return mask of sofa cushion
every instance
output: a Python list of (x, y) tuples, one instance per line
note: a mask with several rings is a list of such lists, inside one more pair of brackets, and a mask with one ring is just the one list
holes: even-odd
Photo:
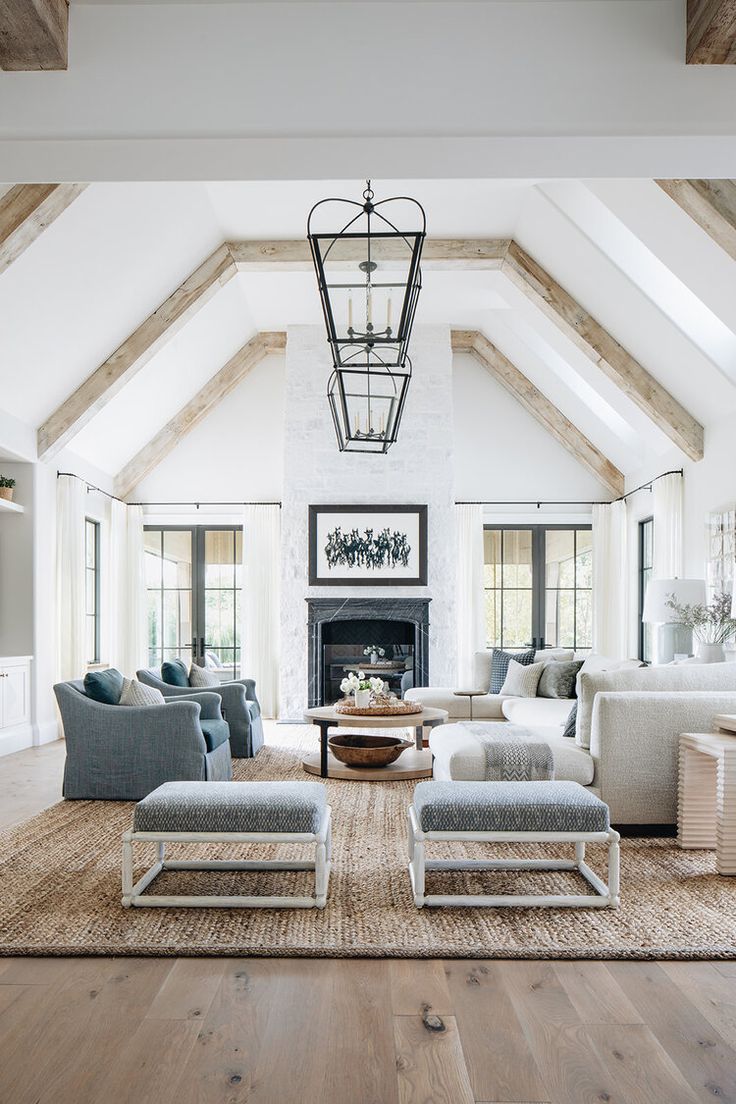
[(157, 688), (149, 686), (138, 681), (124, 678), (122, 691), (119, 702), (121, 706), (135, 707), (157, 705), (165, 705), (165, 699), (162, 693)]
[(537, 690), (538, 696), (547, 698), (570, 699), (576, 697), (576, 681), (577, 675), (583, 665), (583, 661), (572, 661), (564, 662), (554, 661), (546, 664), (540, 678)]
[[(447, 724), (432, 729), (429, 739), (429, 747), (434, 757), (433, 776), (437, 780), (478, 781), (485, 780), (486, 760), (484, 747), (463, 724)], [(535, 726), (532, 731), (537, 738), (547, 742), (552, 752), (555, 779), (575, 781), (585, 786), (591, 785), (594, 779), (595, 763), (590, 753), (572, 741), (563, 739), (561, 725), (555, 727)], [(550, 704), (560, 704), (550, 700)]]
[(420, 782), (415, 786), (413, 802), (420, 828), (426, 832), (504, 832), (604, 832), (609, 830), (609, 807), (592, 793), (576, 783), (567, 781), (509, 782)]
[(517, 696), (523, 698), (529, 698), (536, 697), (541, 675), (546, 665), (542, 663), (535, 663), (526, 665), (520, 664), (512, 659), (509, 663), (506, 676), (500, 692), (502, 695)]
[(201, 688), (221, 685), (220, 680), (213, 671), (195, 664), (193, 664), (189, 670), (188, 679), (188, 684), (192, 687), (196, 687)]
[(227, 742), (229, 738), (229, 726), (226, 720), (219, 720), (211, 719), (209, 720), (201, 720), (200, 723), (208, 752), (212, 752), (216, 748)]
[[(443, 709), (448, 712), (450, 719), (458, 720), (470, 718), (469, 697), (456, 695), (451, 687), (415, 687), (406, 692), (405, 699), (430, 707)], [(502, 707), (503, 698), (498, 695), (484, 694), (473, 698), (473, 719), (488, 719), (499, 720), (503, 718)]]
[(188, 673), (186, 665), (182, 660), (178, 659), (163, 662), (161, 669), (161, 677), (163, 681), (170, 685), (181, 687), (189, 687), (189, 682)]
[(112, 668), (104, 670), (89, 672), (84, 677), (84, 689), (88, 697), (102, 704), (116, 705), (120, 702), (124, 681), (123, 676), (117, 669)]
[(571, 704), (569, 700), (534, 697), (534, 698), (510, 698), (503, 698), (501, 707), (503, 716), (514, 724), (521, 725), (528, 728), (545, 727), (557, 727), (561, 730), (568, 717)]
[(524, 666), (529, 666), (534, 662), (535, 654), (534, 649), (523, 652), (513, 653), (494, 648), (491, 655), (491, 675), (489, 689), (489, 693), (494, 694), (501, 693), (511, 659)]

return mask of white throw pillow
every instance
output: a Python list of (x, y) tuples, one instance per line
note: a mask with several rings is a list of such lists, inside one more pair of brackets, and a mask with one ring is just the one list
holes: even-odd
[(537, 689), (541, 675), (546, 664), (542, 662), (524, 666), (511, 659), (504, 683), (500, 691), (501, 695), (529, 698), (536, 697)]
[(165, 704), (165, 698), (161, 691), (156, 688), (148, 686), (136, 680), (123, 678), (123, 688), (118, 705), (135, 707), (140, 706), (161, 705)]
[(189, 683), (191, 687), (203, 687), (220, 686), (220, 681), (215, 673), (194, 663), (189, 670)]

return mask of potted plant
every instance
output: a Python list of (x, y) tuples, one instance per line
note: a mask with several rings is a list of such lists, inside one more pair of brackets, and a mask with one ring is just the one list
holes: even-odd
[(371, 665), (376, 665), (378, 661), (379, 657), (385, 657), (385, 649), (381, 647), (373, 645), (368, 645), (363, 652), (364, 656), (369, 656), (370, 658)]
[(13, 490), (16, 482), (14, 478), (4, 476), (0, 475), (0, 498), (11, 501), (13, 498)]
[(725, 661), (724, 645), (736, 634), (736, 620), (731, 616), (732, 606), (732, 596), (726, 593), (715, 594), (710, 604), (680, 605), (673, 594), (668, 596), (665, 604), (674, 611), (673, 619), (691, 629), (698, 641), (697, 658), (705, 663)]
[(356, 708), (368, 708), (371, 703), (372, 693), (380, 694), (384, 688), (384, 682), (379, 678), (366, 678), (363, 671), (349, 673), (341, 682), (340, 689), (346, 696), (352, 693), (354, 697), (354, 704)]

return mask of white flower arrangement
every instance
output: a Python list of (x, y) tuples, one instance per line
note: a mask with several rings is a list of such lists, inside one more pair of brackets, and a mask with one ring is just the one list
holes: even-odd
[(369, 656), (375, 653), (377, 655), (381, 657), (385, 656), (385, 649), (381, 647), (377, 646), (368, 646), (364, 649), (363, 653), (365, 656)]
[(385, 684), (383, 680), (376, 677), (366, 678), (365, 673), (361, 671), (355, 672), (351, 671), (340, 683), (340, 689), (345, 695), (359, 691), (371, 691), (376, 694), (380, 694), (384, 690)]

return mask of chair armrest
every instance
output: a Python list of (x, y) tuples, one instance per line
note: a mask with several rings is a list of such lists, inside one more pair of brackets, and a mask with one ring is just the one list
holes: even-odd
[(595, 763), (594, 785), (599, 789), (601, 798), (609, 804), (614, 822), (635, 823), (675, 823), (677, 808), (678, 750), (680, 733), (691, 731), (713, 731), (715, 714), (736, 710), (736, 691), (711, 691), (677, 692), (598, 692), (593, 706), (590, 751)]
[(165, 696), (166, 705), (180, 704), (184, 702), (194, 702), (200, 704), (200, 720), (219, 720), (223, 719), (221, 708), (221, 698), (219, 692), (212, 692), (192, 689), (187, 695)]
[(237, 680), (233, 680), (222, 684), (222, 686), (241, 686), (245, 687), (246, 695), (246, 700), (253, 702), (257, 701), (255, 690), (255, 680), (247, 678)]

